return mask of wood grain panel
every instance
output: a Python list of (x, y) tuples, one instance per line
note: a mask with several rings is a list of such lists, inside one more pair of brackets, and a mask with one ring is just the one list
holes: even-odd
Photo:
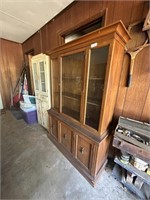
[(26, 53), (34, 49), (33, 42), (33, 36), (31, 37), (22, 44), (24, 54), (25, 53)]
[(149, 9), (149, 1), (145, 1), (144, 3), (143, 12), (142, 18), (145, 19), (148, 13)]
[(41, 53), (41, 42), (40, 31), (38, 31), (33, 37), (33, 40), (34, 52), (36, 56), (38, 54)]
[(89, 18), (89, 8), (88, 4), (89, 4), (88, 2), (80, 1), (78, 3), (74, 5), (71, 9), (71, 26), (73, 26), (78, 23), (78, 24), (85, 20), (88, 16)]
[[(105, 2), (101, 1), (93, 1), (95, 2), (91, 1), (89, 3), (89, 9), (88, 7), (89, 13), (89, 17), (91, 17), (96, 14), (97, 14), (101, 11), (103, 10), (103, 3)], [(87, 1), (86, 5), (88, 3)]]
[[(60, 38), (60, 36), (66, 34), (66, 33), (68, 34), (72, 31), (80, 27), (80, 24), (85, 21), (86, 21), (87, 18), (89, 18), (89, 2), (80, 1), (78, 2), (74, 2), (74, 3), (70, 8), (65, 11), (65, 13), (62, 13), (59, 19), (59, 25), (57, 25), (57, 30), (58, 28), (58, 27), (62, 29), (61, 30), (57, 31), (58, 37), (59, 40)], [(61, 44), (60, 42), (59, 44)], [(61, 26), (60, 25), (61, 23)]]
[(103, 10), (106, 9), (107, 9), (107, 14), (105, 24), (108, 25), (112, 23), (113, 23), (113, 19), (114, 11), (115, 2), (113, 1), (103, 1)]
[(22, 44), (24, 54), (25, 53), (27, 53), (33, 50), (34, 50), (34, 55), (36, 55), (40, 53), (41, 53), (41, 42), (40, 31), (37, 32)]
[(72, 139), (73, 131), (68, 127), (62, 123), (61, 124), (61, 143), (65, 148), (67, 150), (71, 153), (72, 153)]
[(150, 87), (146, 98), (146, 99), (142, 113), (141, 118), (140, 116), (140, 121), (141, 121), (145, 122), (150, 123)]
[(42, 27), (40, 31), (41, 37), (41, 52), (44, 53), (49, 49), (49, 45), (47, 41), (48, 41), (48, 36), (47, 25), (46, 25)]
[(109, 67), (106, 70), (105, 81), (105, 87), (103, 95), (102, 106), (100, 122), (99, 126), (99, 130), (100, 134), (103, 134), (106, 130), (106, 126), (107, 128), (112, 120), (112, 117), (110, 113), (112, 113), (114, 112), (116, 99), (118, 88), (120, 78), (121, 70), (121, 64), (123, 60), (123, 53), (124, 47), (121, 45), (116, 41), (113, 47), (115, 49), (111, 49), (111, 46), (109, 51), (113, 50), (112, 51), (112, 57), (110, 58), (108, 57), (109, 62), (110, 62), (110, 66), (109, 65), (109, 63), (108, 63), (107, 63)]
[(126, 95), (127, 89), (126, 85), (127, 81), (128, 74), (130, 62), (130, 58), (128, 54), (125, 54), (124, 57), (123, 61), (122, 70), (120, 78), (120, 82), (118, 91), (116, 103), (115, 108), (114, 115), (115, 119), (118, 119), (122, 114), (124, 103)]
[(95, 174), (93, 175), (97, 176), (96, 175), (99, 171), (106, 160), (107, 158), (109, 148), (111, 140), (112, 140), (112, 134), (111, 134), (107, 136), (101, 141), (101, 143), (99, 145), (97, 158), (96, 163), (96, 167)]
[(130, 24), (134, 23), (138, 21), (141, 21), (143, 17), (143, 13), (144, 3), (146, 2), (140, 1), (133, 1), (133, 5), (132, 9), (131, 16)]
[(57, 139), (58, 139), (58, 121), (54, 118), (52, 118), (52, 130), (51, 134)]
[(56, 22), (54, 21), (53, 20), (50, 24), (49, 22), (47, 27), (48, 29), (48, 41), (49, 49), (53, 49), (53, 48), (57, 47), (57, 43), (60, 43), (58, 42), (57, 31)]
[(16, 84), (20, 76), (22, 69), (23, 63), (23, 59), (22, 48), (21, 44), (13, 42), (6, 40), (0, 39), (1, 43), (0, 41), (1, 50), (0, 69), (1, 89), (1, 91), (4, 107), (5, 107), (9, 108), (10, 106), (11, 94), (16, 86)]
[(63, 21), (65, 21), (64, 31), (65, 31), (71, 27), (72, 27), (72, 19), (71, 21), (72, 12), (71, 14), (72, 7), (69, 9), (65, 11), (67, 12), (65, 12), (63, 17)]
[(144, 49), (136, 56), (133, 74), (133, 78), (131, 87), (128, 88), (124, 106), (123, 111), (123, 115), (124, 117), (128, 117), (136, 120), (140, 120), (140, 117), (142, 113), (147, 94), (149, 87), (150, 79), (150, 75), (149, 60), (143, 58), (148, 58), (149, 54), (149, 49), (148, 47)]
[(130, 21), (132, 10), (133, 5), (133, 1), (115, 1), (114, 11), (113, 22), (120, 20), (122, 20), (126, 27), (128, 26)]
[(86, 140), (85, 141), (82, 137), (78, 136), (77, 152), (77, 159), (79, 159), (85, 166), (85, 167), (89, 168), (90, 166), (90, 160), (91, 152), (92, 144)]

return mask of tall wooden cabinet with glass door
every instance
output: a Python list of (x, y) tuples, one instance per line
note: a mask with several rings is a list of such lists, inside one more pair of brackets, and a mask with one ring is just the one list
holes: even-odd
[(48, 56), (44, 54), (38, 54), (40, 55), (33, 56), (31, 62), (32, 60), (32, 70), (33, 74), (34, 88), (36, 99), (37, 112), (38, 118), (38, 122), (47, 129), (49, 129), (49, 120), (47, 110), (51, 108), (50, 89), (50, 69), (49, 56)]
[(50, 122), (49, 137), (64, 154), (92, 185), (94, 185), (100, 173), (104, 167), (107, 161), (107, 156), (111, 138), (111, 126), (110, 126), (113, 116), (113, 111), (115, 106), (115, 102), (119, 85), (119, 80), (121, 71), (125, 45), (130, 38), (122, 22), (118, 22), (107, 27), (100, 29), (55, 49), (49, 53), (51, 58), (51, 67), (52, 75), (51, 79), (52, 83), (52, 107), (49, 111)]

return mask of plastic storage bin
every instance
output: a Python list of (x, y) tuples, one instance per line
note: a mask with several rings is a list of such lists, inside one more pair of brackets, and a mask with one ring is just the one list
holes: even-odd
[(35, 96), (27, 95), (23, 95), (23, 100), (25, 101), (20, 101), (20, 107), (21, 109), (32, 108), (36, 108), (36, 105)]
[(30, 109), (24, 108), (25, 109), (21, 108), (22, 112), (22, 115), (25, 122), (29, 124), (37, 123), (37, 110), (34, 108), (28, 108)]

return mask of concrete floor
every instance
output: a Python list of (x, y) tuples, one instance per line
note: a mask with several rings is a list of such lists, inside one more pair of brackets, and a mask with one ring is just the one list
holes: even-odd
[(96, 188), (93, 188), (68, 161), (57, 149), (46, 136), (46, 131), (39, 124), (29, 125), (22, 120), (16, 120), (8, 110), (6, 113), (1, 116), (1, 153), (1, 177), (2, 181), (1, 186), (1, 199), (19, 199), (64, 200), (129, 200), (137, 200), (138, 198), (124, 188), (111, 176), (111, 169), (107, 166), (103, 172), (97, 184)]

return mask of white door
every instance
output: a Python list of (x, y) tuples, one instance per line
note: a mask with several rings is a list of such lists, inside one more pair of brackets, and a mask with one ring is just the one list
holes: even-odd
[(49, 108), (48, 103), (46, 102), (42, 102), (42, 107), (41, 105), (42, 109), (42, 124), (48, 131), (49, 129), (49, 116), (47, 111)]
[(36, 100), (37, 112), (38, 122), (48, 130), (49, 128), (49, 119), (48, 115), (47, 110), (50, 109), (50, 70), (49, 61), (49, 57), (43, 54), (38, 54), (40, 55), (33, 56), (32, 59), (32, 66), (33, 76), (35, 91)]
[(41, 104), (41, 100), (40, 100), (36, 98), (36, 102), (37, 112), (38, 123), (42, 125), (42, 111)]

